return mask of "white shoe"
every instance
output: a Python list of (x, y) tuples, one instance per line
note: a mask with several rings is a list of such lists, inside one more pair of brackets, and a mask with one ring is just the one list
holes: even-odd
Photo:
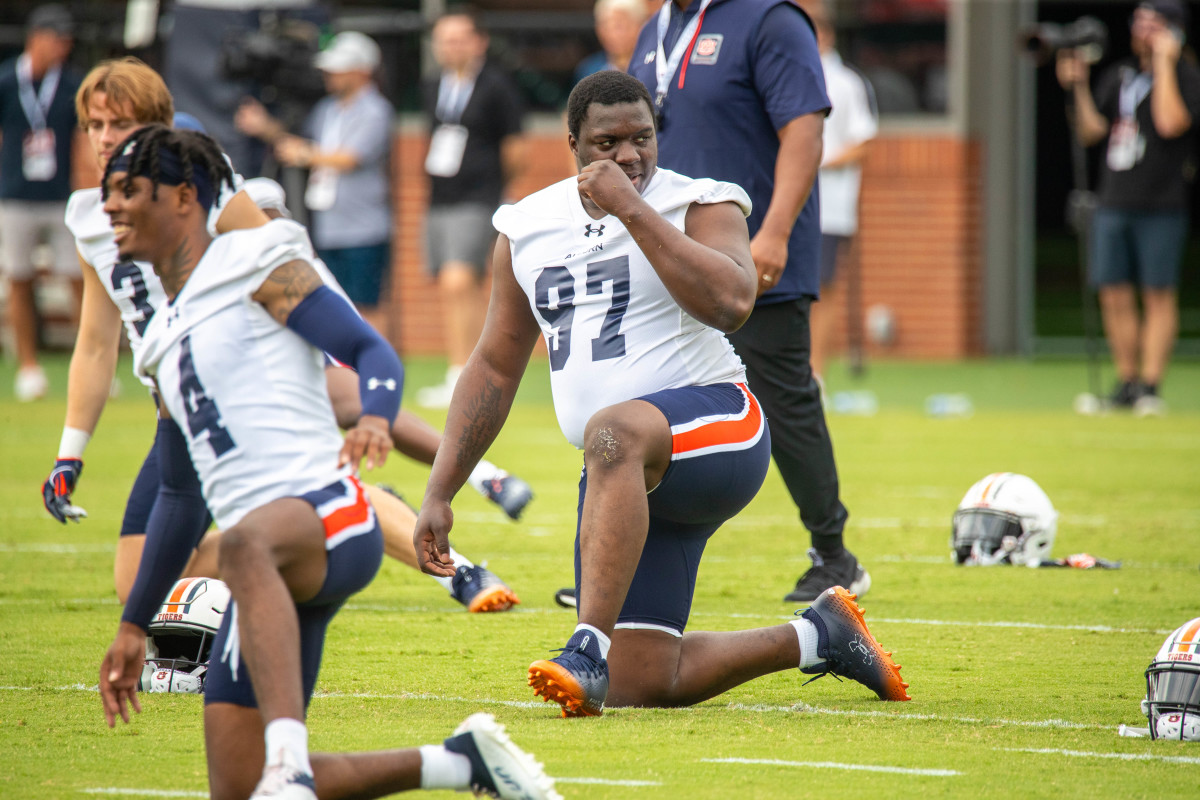
[(455, 385), (443, 383), (418, 389), (416, 395), (418, 405), (427, 408), (435, 408), (440, 409), (449, 408)]
[(476, 792), (510, 800), (563, 800), (555, 788), (553, 779), (546, 774), (541, 764), (515, 744), (506, 733), (503, 725), (497, 722), (491, 714), (477, 713), (467, 718), (444, 743), (447, 750), (467, 756), (471, 763), (471, 789)]
[(1167, 411), (1167, 407), (1165, 402), (1162, 398), (1155, 394), (1143, 394), (1133, 403), (1133, 414), (1137, 417), (1160, 416), (1165, 416)]
[(285, 753), (281, 762), (264, 768), (263, 775), (249, 800), (317, 800), (314, 777), (301, 769)]
[(30, 402), (40, 399), (46, 395), (49, 387), (45, 373), (41, 366), (21, 367), (17, 373), (14, 385), (14, 394), (18, 402)]

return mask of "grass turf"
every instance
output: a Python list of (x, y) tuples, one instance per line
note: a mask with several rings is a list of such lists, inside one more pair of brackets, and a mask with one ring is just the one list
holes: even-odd
[[(1168, 632), (1200, 612), (1200, 364), (1176, 364), (1164, 389), (1172, 414), (1161, 419), (1074, 416), (1069, 403), (1087, 382), (1082, 362), (979, 361), (960, 364), (871, 363), (864, 378), (852, 380), (835, 364), (827, 388), (875, 391), (881, 410), (873, 417), (830, 416), (845, 502), (852, 512), (846, 540), (872, 574), (874, 586), (862, 600), (872, 631), (903, 665), (913, 702), (884, 705), (861, 686), (826, 678), (804, 687), (797, 671), (768, 675), (690, 710), (609, 710), (601, 720), (562, 720), (525, 687), (525, 667), (566, 640), (574, 615), (552, 604), (553, 591), (570, 583), (578, 454), (564, 442), (553, 421), (545, 363), (534, 361), (508, 424), (488, 458), (531, 482), (537, 496), (518, 524), (468, 490), (456, 502), (455, 547), (500, 574), (524, 599), (513, 614), (470, 616), (429, 579), (390, 561), (334, 622), (310, 719), (313, 749), (370, 749), (438, 742), (472, 711), (489, 710), (558, 777), (565, 797), (791, 798), (805, 793), (837, 796), (1178, 797), (1194, 788), (1200, 745), (1118, 738), (1118, 723), (1138, 724), (1144, 669)], [(55, 392), (46, 402), (21, 406), (0, 390), (0, 733), (0, 796), (29, 798), (206, 796), (199, 697), (143, 695), (144, 713), (112, 732), (104, 727), (95, 688), (98, 664), (120, 614), (111, 589), (111, 557), (126, 493), (152, 436), (152, 409), (121, 364), (125, 393), (107, 408), (75, 498), (91, 515), (81, 525), (59, 526), (41, 508), (37, 491), (52, 462), (62, 421), (65, 358), (47, 362)], [(728, 630), (783, 622), (795, 609), (779, 601), (803, 569), (807, 542), (779, 477), (773, 471), (754, 503), (713, 537), (701, 568), (690, 628)], [(970, 483), (997, 469), (1024, 472), (1042, 484), (1061, 514), (1054, 556), (1084, 551), (1125, 562), (1119, 571), (960, 569), (948, 563), (949, 516)], [(394, 454), (386, 467), (369, 475), (420, 501), (426, 469)], [(969, 419), (934, 419), (923, 415), (923, 399), (934, 392), (967, 392), (976, 409)], [(410, 358), (408, 389), (438, 381), (440, 364)], [(0, 387), (11, 386), (12, 368), (0, 368)]]

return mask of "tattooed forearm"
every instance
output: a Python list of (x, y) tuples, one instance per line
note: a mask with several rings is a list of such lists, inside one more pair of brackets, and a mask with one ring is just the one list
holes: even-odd
[(301, 301), (324, 283), (311, 265), (303, 261), (295, 260), (276, 268), (271, 274), (256, 296), (264, 304), (271, 315), (282, 325), (286, 325), (288, 317)]
[(465, 423), (458, 440), (457, 467), (469, 473), (484, 454), (497, 435), (504, 421), (504, 415), (500, 409), (501, 389), (485, 377), (474, 396), (468, 398), (467, 406), (463, 412)]

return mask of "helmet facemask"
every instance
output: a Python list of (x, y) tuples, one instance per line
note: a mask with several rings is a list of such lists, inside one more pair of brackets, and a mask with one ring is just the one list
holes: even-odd
[(1147, 698), (1143, 706), (1149, 721), (1151, 738), (1187, 741), (1200, 741), (1200, 665), (1175, 662), (1154, 661), (1146, 671)]

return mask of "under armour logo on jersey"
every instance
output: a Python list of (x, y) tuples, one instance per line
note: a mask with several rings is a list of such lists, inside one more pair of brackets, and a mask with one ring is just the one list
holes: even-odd
[(396, 391), (396, 382), (392, 377), (385, 380), (381, 380), (377, 378), (373, 377), (367, 380), (367, 389), (370, 391), (381, 387), (385, 388), (389, 391)]
[(655, 61), (656, 57), (656, 50), (650, 50), (645, 53), (643, 64), (649, 64)]
[(602, 237), (605, 225), (601, 224), (594, 228), (592, 224), (585, 225), (585, 237), (589, 237), (593, 234)]

